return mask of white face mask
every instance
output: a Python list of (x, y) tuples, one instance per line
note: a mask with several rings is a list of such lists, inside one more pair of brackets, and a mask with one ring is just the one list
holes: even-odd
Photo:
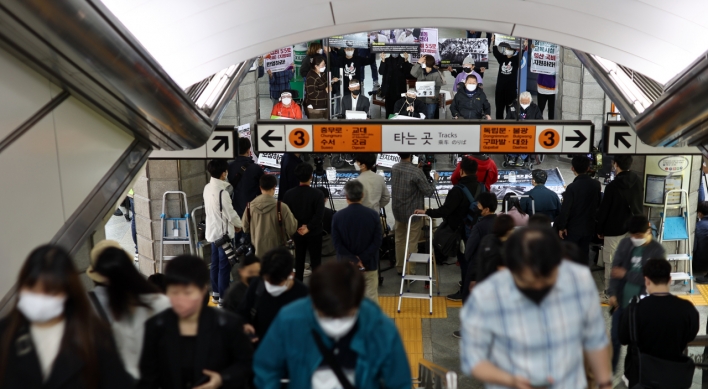
[(424, 69), (426, 69), (426, 64), (421, 64), (421, 68)]
[(360, 171), (361, 170), (361, 166), (360, 166), (359, 162), (355, 162), (354, 165), (356, 171)]
[(354, 53), (354, 51), (352, 50), (345, 50), (345, 53), (347, 57), (352, 57)]
[(290, 104), (292, 100), (291, 98), (281, 98), (281, 102), (285, 105), (290, 105)]
[[(288, 284), (287, 280), (283, 285), (274, 285), (264, 280), (265, 284), (266, 291), (272, 296), (274, 297), (278, 297), (279, 296), (288, 290)], [(288, 280), (292, 279), (292, 275), (288, 279)]]
[(467, 84), (465, 85), (467, 90), (470, 91), (475, 91), (477, 87), (477, 84)]
[(529, 104), (520, 104), (520, 105), (524, 110), (526, 109), (531, 105)]
[(326, 335), (335, 339), (339, 339), (349, 333), (356, 323), (358, 318), (358, 311), (357, 314), (349, 317), (337, 318), (323, 318), (315, 314), (318, 323)]
[(394, 58), (396, 58), (400, 55), (398, 53), (394, 53), (390, 55)]
[(384, 58), (389, 58), (390, 56), (390, 54), (389, 53), (385, 53), (384, 56)]
[(63, 314), (66, 297), (53, 296), (25, 291), (21, 291), (17, 307), (20, 311), (30, 322), (37, 323), (43, 323), (56, 318)]
[(514, 51), (509, 49), (505, 49), (504, 54), (507, 55), (513, 55)]
[(319, 68), (320, 73), (324, 73), (326, 69), (326, 66), (323, 66)]
[(317, 52), (319, 54), (323, 54), (323, 49), (318, 49)]
[(636, 238), (630, 237), (631, 241), (635, 247), (639, 247), (644, 245), (646, 243), (647, 239), (645, 238), (638, 239)]

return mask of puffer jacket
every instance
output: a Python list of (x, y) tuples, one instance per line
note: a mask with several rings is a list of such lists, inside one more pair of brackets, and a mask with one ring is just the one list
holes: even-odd
[[(297, 231), (297, 221), (287, 205), (281, 202), (282, 228), (278, 222), (277, 206), (278, 202), (274, 197), (266, 194), (261, 194), (250, 202), (244, 214), (243, 223), (243, 231), (250, 234), (251, 241), (255, 248), (255, 255), (260, 257), (270, 250), (282, 246), (285, 241)], [(284, 229), (285, 237), (283, 234)]]
[(466, 90), (464, 84), (460, 83), (451, 105), (450, 106), (450, 111), (453, 117), (463, 119), (481, 119), (486, 115), (491, 115), (491, 108), (485, 93), (478, 87), (471, 95)]
[(624, 235), (627, 231), (626, 223), (632, 215), (643, 215), (643, 180), (636, 173), (629, 171), (623, 171), (617, 175), (613, 181), (606, 186), (604, 194), (597, 216), (596, 232), (600, 235), (611, 236), (619, 236)]

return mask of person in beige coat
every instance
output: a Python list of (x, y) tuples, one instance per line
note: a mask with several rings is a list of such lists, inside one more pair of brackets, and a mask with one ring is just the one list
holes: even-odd
[(360, 172), (356, 180), (362, 183), (364, 190), (364, 198), (361, 204), (366, 207), (378, 212), (390, 202), (391, 196), (389, 191), (386, 185), (384, 177), (371, 170), (375, 168), (377, 156), (375, 153), (362, 153), (356, 155), (355, 164), (356, 170)]
[(260, 178), (259, 183), (261, 194), (248, 204), (243, 219), (244, 232), (250, 234), (251, 241), (255, 249), (255, 255), (260, 257), (272, 249), (283, 246), (297, 230), (297, 221), (288, 206), (284, 203), (277, 201), (274, 196), (277, 183), (275, 176), (266, 174)]

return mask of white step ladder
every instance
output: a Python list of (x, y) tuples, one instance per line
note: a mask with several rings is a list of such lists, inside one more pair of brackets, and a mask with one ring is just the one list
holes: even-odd
[[(433, 219), (429, 216), (424, 214), (422, 215), (414, 214), (409, 217), (407, 231), (403, 270), (397, 311), (401, 313), (401, 304), (403, 298), (423, 299), (429, 299), (429, 311), (431, 316), (433, 312), (433, 296), (432, 294), (433, 282), (436, 286), (438, 295), (440, 294), (439, 287), (437, 267), (435, 263), (434, 253), (432, 241), (433, 233), (432, 229), (433, 223)], [(429, 253), (413, 253), (409, 255), (409, 245), (411, 222), (414, 217), (422, 217), (428, 219), (429, 225)], [(428, 275), (407, 275), (408, 263), (428, 263)], [(419, 281), (429, 282), (429, 288), (428, 293), (410, 293), (410, 282)], [(403, 291), (405, 282), (408, 282), (408, 288), (405, 294)], [(435, 275), (435, 280), (433, 280), (433, 271)]]
[[(679, 281), (690, 282), (690, 289), (689, 293), (693, 293), (694, 287), (694, 277), (692, 268), (691, 239), (689, 232), (689, 219), (688, 210), (690, 209), (688, 191), (681, 189), (670, 190), (665, 193), (663, 211), (661, 214), (661, 220), (659, 228), (659, 242), (676, 242), (676, 253), (672, 254), (667, 254), (667, 260), (671, 262), (685, 261), (687, 271), (670, 273), (672, 281)], [(669, 198), (672, 193), (678, 193), (680, 198), (678, 205), (671, 206), (674, 208), (680, 209), (679, 216), (666, 217), (669, 206)], [(684, 246), (687, 253), (680, 253), (682, 242), (686, 244)]]
[[(174, 256), (169, 256), (165, 257), (163, 254), (163, 249), (165, 245), (180, 245), (189, 246), (189, 254), (193, 253), (194, 249), (191, 238), (189, 221), (190, 215), (188, 211), (187, 196), (185, 192), (179, 191), (165, 191), (162, 198), (161, 225), (160, 231), (162, 232), (160, 244), (160, 252), (159, 256), (160, 266), (160, 273), (164, 272), (163, 262), (174, 258)], [(184, 217), (177, 217), (171, 218), (166, 216), (166, 202), (168, 194), (175, 194), (183, 198), (185, 214)]]

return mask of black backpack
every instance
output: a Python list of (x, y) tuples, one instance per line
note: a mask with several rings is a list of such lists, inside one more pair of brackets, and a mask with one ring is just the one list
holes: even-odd
[(477, 203), (476, 199), (481, 192), (486, 192), (486, 188), (484, 183), (478, 183), (474, 196), (470, 191), (465, 185), (461, 184), (454, 185), (461, 190), (467, 199), (470, 203), (468, 209), (467, 214), (464, 220), (465, 232), (465, 239), (469, 237), (472, 229), (479, 219), (480, 213), (479, 209), (477, 207)]

